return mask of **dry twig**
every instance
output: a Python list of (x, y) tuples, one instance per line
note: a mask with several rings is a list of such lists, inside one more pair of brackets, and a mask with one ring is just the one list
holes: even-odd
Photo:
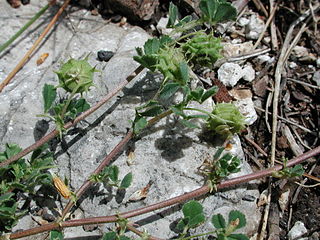
[(61, 7), (54, 17), (52, 19), (45, 29), (33, 45), (27, 52), (25, 55), (16, 66), (9, 74), (5, 79), (0, 85), (0, 93), (1, 93), (4, 87), (9, 84), (12, 79), (16, 74), (25, 64), (30, 58), (31, 55), (41, 42), (50, 30), (54, 24), (55, 24), (59, 17), (67, 6), (69, 4), (70, 0), (65, 0), (64, 4)]

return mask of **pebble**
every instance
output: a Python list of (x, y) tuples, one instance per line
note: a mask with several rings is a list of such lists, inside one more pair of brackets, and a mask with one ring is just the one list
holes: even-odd
[(319, 70), (315, 72), (312, 78), (312, 80), (318, 85), (316, 86), (320, 86), (320, 70)]
[(249, 53), (252, 51), (253, 47), (253, 44), (250, 40), (249, 42), (239, 43), (227, 43), (223, 45), (223, 49), (222, 53), (224, 57), (231, 57), (244, 54)]
[(246, 81), (250, 82), (254, 80), (255, 78), (255, 71), (251, 65), (246, 65), (248, 66), (245, 66), (242, 70), (243, 79)]
[(309, 55), (308, 51), (305, 47), (299, 46), (295, 46), (292, 50), (292, 54), (296, 57), (298, 58), (305, 57)]
[(257, 16), (259, 15), (254, 14), (252, 15), (251, 16), (249, 22), (246, 26), (246, 37), (249, 39), (258, 39), (260, 35), (263, 31), (265, 25), (263, 21)]
[(254, 104), (252, 100), (252, 98), (247, 98), (243, 99), (240, 99), (233, 103), (238, 107), (238, 108), (241, 113), (245, 118), (245, 122), (247, 125), (251, 125), (252, 124), (256, 121), (258, 117), (256, 112), (255, 109)]
[(231, 86), (231, 87), (235, 86), (238, 81), (242, 78), (242, 69), (238, 64), (232, 63), (225, 63), (219, 68), (218, 73), (218, 79), (226, 86)]
[(244, 17), (241, 17), (238, 21), (238, 23), (239, 25), (244, 27), (245, 26), (250, 22), (250, 20)]
[(274, 61), (274, 57), (271, 58), (269, 55), (265, 54), (266, 55), (261, 55), (256, 57), (256, 61), (261, 64), (266, 63), (272, 63)]
[(316, 61), (317, 68), (318, 67), (320, 67), (320, 59), (319, 57)]
[(289, 232), (287, 236), (289, 240), (291, 240), (296, 239), (300, 237), (304, 234), (308, 232), (308, 231), (304, 225), (304, 223), (300, 221), (297, 221), (294, 225)]
[(289, 68), (293, 69), (297, 67), (298, 65), (294, 62), (289, 62)]

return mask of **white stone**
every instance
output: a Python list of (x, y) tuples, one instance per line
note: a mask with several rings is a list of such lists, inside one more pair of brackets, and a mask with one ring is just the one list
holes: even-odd
[(254, 104), (251, 98), (244, 98), (246, 99), (241, 99), (234, 102), (234, 103), (238, 108), (241, 113), (245, 118), (245, 121), (247, 125), (250, 125), (254, 123), (257, 119), (257, 115), (256, 111), (254, 107)]
[(289, 62), (289, 68), (293, 69), (297, 67), (298, 65), (294, 62)]
[(304, 225), (304, 223), (300, 221), (297, 221), (294, 225), (289, 232), (287, 236), (289, 240), (291, 240), (296, 239), (300, 237), (304, 234), (308, 232), (308, 231)]
[(258, 39), (260, 35), (263, 31), (265, 25), (263, 21), (255, 14), (251, 15), (249, 23), (246, 26), (246, 37), (249, 39)]
[(269, 63), (273, 62), (274, 58), (271, 58), (269, 55), (265, 54), (266, 55), (261, 55), (256, 57), (256, 61), (261, 64), (265, 63)]
[(320, 58), (317, 58), (316, 63), (317, 67), (320, 67)]
[(250, 21), (250, 20), (244, 17), (242, 17), (238, 20), (238, 24), (241, 26), (246, 26)]
[(251, 65), (246, 65), (248, 66), (245, 66), (242, 70), (243, 79), (246, 81), (250, 82), (254, 80), (255, 78), (255, 71)]
[(223, 50), (222, 52), (223, 56), (227, 57), (231, 57), (244, 54), (249, 53), (252, 51), (253, 47), (253, 44), (250, 40), (249, 42), (239, 43), (227, 43), (223, 44)]
[(318, 71), (316, 71), (313, 76), (312, 79), (317, 85), (318, 86), (320, 86), (320, 70)]
[(218, 78), (224, 85), (233, 87), (234, 86), (235, 86), (238, 81), (242, 78), (242, 69), (238, 64), (232, 63), (225, 63), (219, 68), (218, 73)]

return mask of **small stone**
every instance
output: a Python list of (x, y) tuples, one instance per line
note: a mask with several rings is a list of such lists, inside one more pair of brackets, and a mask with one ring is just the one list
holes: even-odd
[(263, 32), (265, 24), (264, 24), (263, 20), (262, 20), (257, 16), (259, 15), (254, 14), (252, 15), (251, 16), (249, 22), (246, 26), (246, 37), (249, 39), (258, 39), (261, 33)]
[(315, 72), (312, 78), (312, 80), (318, 85), (316, 86), (320, 86), (320, 70), (319, 70)]
[(238, 20), (238, 24), (241, 26), (246, 26), (250, 21), (250, 20), (244, 17), (242, 17)]
[(238, 81), (242, 78), (242, 69), (238, 64), (232, 63), (225, 63), (219, 68), (218, 73), (218, 79), (226, 86), (231, 86), (231, 87), (235, 86)]
[(317, 68), (318, 67), (320, 67), (320, 59), (319, 57), (316, 61)]
[(298, 65), (294, 62), (289, 62), (289, 68), (293, 69), (297, 67)]
[(114, 55), (115, 54), (111, 51), (100, 50), (99, 52), (98, 50), (97, 56), (99, 61), (103, 61), (108, 62)]
[(299, 46), (295, 46), (292, 50), (292, 54), (296, 57), (298, 58), (305, 57), (309, 55), (308, 51), (305, 47)]
[(271, 38), (269, 37), (264, 37), (263, 40), (265, 43), (270, 43), (271, 42)]
[(162, 17), (159, 21), (156, 27), (159, 32), (166, 35), (168, 35), (174, 30), (171, 28), (167, 28), (167, 26), (169, 18), (165, 17)]
[(227, 43), (223, 45), (222, 55), (226, 57), (231, 57), (244, 54), (249, 53), (252, 51), (253, 47), (253, 45), (251, 41), (247, 42), (241, 43)]
[(274, 58), (272, 58), (268, 55), (267, 54), (265, 55), (261, 55), (256, 58), (256, 61), (261, 64), (266, 63), (272, 63), (274, 60)]
[(248, 66), (245, 66), (242, 70), (243, 79), (246, 81), (250, 82), (254, 80), (255, 78), (255, 71), (251, 65), (246, 65)]
[(244, 98), (246, 99), (241, 99), (234, 102), (235, 104), (238, 108), (241, 113), (245, 118), (245, 123), (248, 125), (250, 125), (254, 123), (257, 119), (257, 114), (254, 107), (254, 104), (251, 98)]
[(304, 225), (304, 223), (300, 221), (297, 221), (294, 225), (289, 232), (287, 236), (289, 240), (291, 240), (296, 239), (300, 237), (304, 234), (308, 232), (308, 231)]

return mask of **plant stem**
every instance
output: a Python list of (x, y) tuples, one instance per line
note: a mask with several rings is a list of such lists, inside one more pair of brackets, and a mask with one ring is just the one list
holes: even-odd
[(49, 8), (50, 4), (48, 4), (44, 7), (31, 18), (20, 30), (16, 33), (7, 41), (2, 45), (0, 47), (0, 53), (4, 50), (18, 38), (22, 33), (38, 19), (45, 11)]
[[(32, 235), (55, 229), (80, 226), (84, 225), (116, 222), (119, 218), (119, 216), (122, 218), (129, 218), (133, 217), (154, 211), (162, 208), (167, 207), (193, 199), (204, 195), (209, 193), (210, 189), (208, 186), (204, 186), (195, 190), (173, 198), (141, 208), (118, 214), (109, 216), (97, 217), (83, 219), (73, 220), (61, 222), (59, 224), (55, 223), (46, 224), (38, 227), (15, 233), (10, 234), (10, 239), (15, 239)], [(240, 184), (248, 182), (255, 179), (262, 178), (267, 176), (271, 176), (274, 171), (279, 171), (284, 167), (281, 165), (277, 165), (267, 169), (231, 179), (225, 181), (217, 185), (218, 190)], [(294, 158), (287, 163), (287, 167), (291, 167), (304, 161), (319, 154), (320, 152), (320, 146), (319, 146), (299, 156)]]
[[(75, 125), (82, 120), (94, 112), (98, 109), (125, 87), (133, 78), (141, 72), (141, 71), (145, 68), (140, 65), (132, 74), (127, 77), (127, 79), (120, 83), (117, 88), (112, 91), (109, 93), (95, 105), (93, 106), (89, 109), (76, 118), (74, 120), (67, 123), (62, 128), (67, 129)], [(0, 168), (10, 164), (10, 163), (14, 162), (23, 157), (29, 153), (35, 150), (52, 139), (57, 135), (59, 134), (59, 130), (55, 129), (45, 136), (19, 153), (6, 160), (7, 161), (0, 162)]]

